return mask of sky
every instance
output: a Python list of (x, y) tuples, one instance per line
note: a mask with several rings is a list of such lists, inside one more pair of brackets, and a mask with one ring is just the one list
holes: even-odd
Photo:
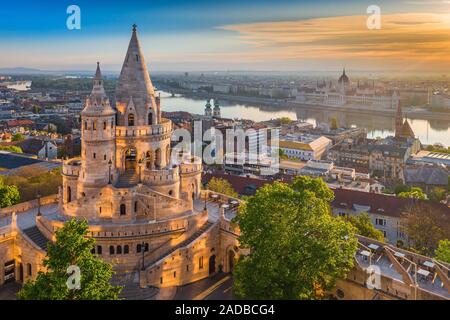
[[(322, 71), (339, 70), (345, 66), (347, 70), (360, 70), (412, 72), (445, 72), (450, 69), (450, 0), (299, 0), (295, 1), (281, 0), (273, 1), (263, 0), (191, 1), (165, 0), (93, 1), (65, 0), (51, 1), (22, 0), (18, 1), (2, 1), (0, 8), (0, 67), (26, 67), (50, 70), (86, 70), (95, 69), (95, 62), (100, 61), (105, 71), (119, 71), (126, 51), (133, 23), (137, 24), (141, 44), (150, 70), (159, 71), (238, 71)], [(68, 7), (73, 4), (78, 5), (81, 13), (81, 30), (69, 30), (66, 25)], [(367, 29), (367, 8), (375, 3), (381, 10), (381, 29)]]

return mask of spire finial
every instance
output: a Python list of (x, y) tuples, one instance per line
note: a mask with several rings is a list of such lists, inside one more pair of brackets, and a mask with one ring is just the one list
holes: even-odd
[(95, 76), (94, 78), (97, 80), (101, 80), (102, 78), (102, 74), (101, 74), (99, 62), (97, 62), (97, 66)]
[(137, 26), (138, 25), (134, 24), (132, 26), (132, 31), (135, 32), (136, 32)]

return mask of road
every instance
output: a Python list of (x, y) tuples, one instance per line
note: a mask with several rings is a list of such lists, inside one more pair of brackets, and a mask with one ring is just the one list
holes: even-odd
[(232, 289), (232, 278), (230, 274), (224, 273), (219, 273), (209, 278), (203, 279), (187, 285), (179, 287), (176, 294), (174, 298), (176, 300), (233, 300)]

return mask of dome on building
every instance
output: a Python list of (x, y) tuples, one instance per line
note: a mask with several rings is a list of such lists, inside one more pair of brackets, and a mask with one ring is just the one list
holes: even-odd
[(345, 68), (343, 69), (343, 73), (340, 77), (338, 81), (339, 84), (343, 84), (341, 83), (347, 84), (349, 83), (349, 79), (345, 72)]

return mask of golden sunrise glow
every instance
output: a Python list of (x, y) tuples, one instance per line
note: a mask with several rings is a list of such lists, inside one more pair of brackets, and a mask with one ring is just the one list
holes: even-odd
[(220, 29), (237, 32), (241, 42), (245, 43), (251, 50), (243, 55), (243, 58), (256, 59), (315, 60), (323, 60), (348, 61), (356, 67), (367, 67), (415, 69), (441, 69), (450, 67), (450, 14), (428, 14), (406, 13), (404, 14), (382, 14), (382, 25), (380, 30), (369, 30), (366, 26), (367, 16), (347, 16), (293, 21), (254, 23), (222, 26)]

